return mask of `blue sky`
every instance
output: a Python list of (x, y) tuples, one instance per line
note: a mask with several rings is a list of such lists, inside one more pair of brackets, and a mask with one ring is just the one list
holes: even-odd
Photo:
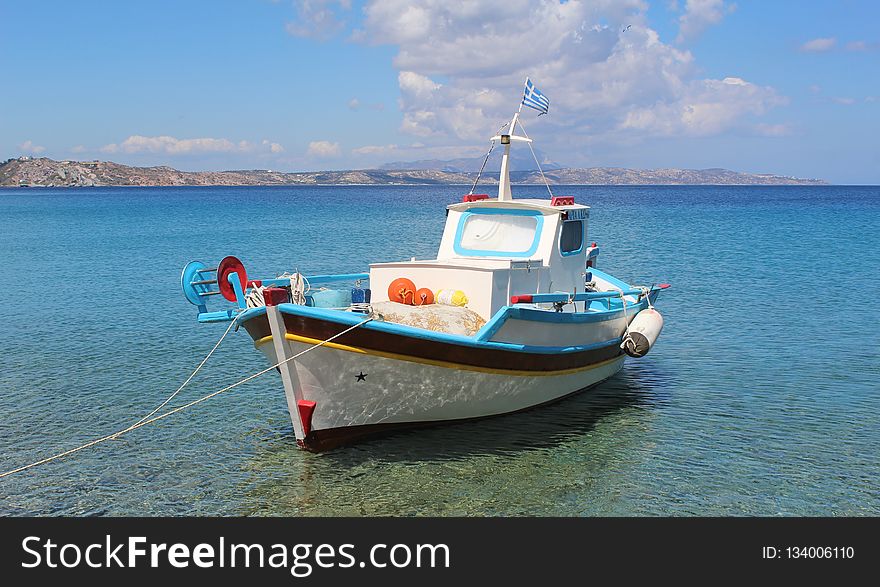
[(104, 159), (139, 165), (166, 164), (185, 170), (263, 168), (287, 170), (366, 168), (393, 161), (474, 156), (485, 151), (487, 138), (516, 110), (526, 74), (551, 100), (550, 116), (525, 115), (526, 128), (546, 157), (566, 166), (726, 168), (825, 179), (837, 183), (880, 183), (880, 4), (868, 1), (823, 2), (690, 0), (500, 1), (453, 3), (438, 0), (170, 2), (35, 2), (5, 2), (0, 27), (4, 74), (0, 99), (0, 158), (28, 154), (63, 159)]

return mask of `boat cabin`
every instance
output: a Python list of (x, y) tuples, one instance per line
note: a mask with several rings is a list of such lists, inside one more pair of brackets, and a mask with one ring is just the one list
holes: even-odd
[(487, 321), (515, 295), (539, 293), (584, 293), (584, 275), (588, 257), (594, 248), (587, 245), (589, 207), (573, 203), (572, 197), (555, 197), (551, 200), (531, 199), (501, 200), (469, 195), (464, 202), (448, 205), (446, 224), (436, 259), (372, 264), (370, 268), (370, 280), (374, 301), (386, 301), (388, 287), (396, 278), (405, 277), (413, 281), (418, 288), (426, 287), (435, 292), (442, 289), (462, 291), (468, 300), (467, 306)]
[[(519, 120), (518, 111), (507, 126), (510, 133), (492, 137), (493, 148), (496, 141), (505, 147), (502, 156), (497, 199), (471, 192), (459, 203), (448, 206), (446, 224), (436, 259), (429, 260), (371, 264), (370, 281), (374, 302), (388, 301), (388, 286), (397, 278), (408, 278), (419, 288), (428, 288), (435, 292), (448, 289), (461, 291), (468, 300), (467, 307), (487, 321), (502, 307), (509, 304), (511, 296), (544, 293), (578, 294), (585, 291), (585, 272), (597, 253), (595, 246), (587, 246), (589, 207), (575, 203), (572, 196), (553, 196), (549, 199), (513, 199), (509, 174), (510, 150), (512, 142), (532, 143), (528, 137), (514, 134)], [(585, 302), (567, 304), (569, 311), (586, 311)]]

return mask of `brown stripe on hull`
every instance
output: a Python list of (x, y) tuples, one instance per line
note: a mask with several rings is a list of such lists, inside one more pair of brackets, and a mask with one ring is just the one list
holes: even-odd
[(297, 441), (300, 447), (311, 452), (322, 452), (357, 442), (391, 434), (398, 431), (432, 427), (450, 424), (473, 422), (501, 416), (516, 414), (524, 412), (561, 401), (579, 393), (587, 391), (605, 382), (608, 377), (587, 387), (572, 392), (551, 400), (509, 412), (476, 417), (448, 420), (391, 423), (353, 426), (311, 431), (304, 441)]
[[(337, 344), (421, 359), (447, 362), (490, 369), (528, 371), (559, 371), (584, 367), (620, 356), (622, 352), (616, 343), (594, 349), (562, 353), (534, 353), (510, 351), (488, 348), (479, 348), (451, 343), (439, 342), (398, 334), (388, 333), (359, 327), (334, 340)], [(285, 326), (288, 333), (317, 340), (325, 340), (339, 333), (349, 326), (324, 319), (290, 314), (283, 314)], [(266, 316), (261, 314), (244, 322), (243, 326), (256, 342), (271, 334)]]

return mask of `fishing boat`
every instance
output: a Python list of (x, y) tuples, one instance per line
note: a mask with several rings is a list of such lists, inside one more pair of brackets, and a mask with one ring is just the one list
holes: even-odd
[[(180, 280), (185, 297), (199, 308), (198, 322), (234, 321), (251, 336), (254, 346), (279, 373), (298, 445), (316, 452), (393, 429), (491, 417), (537, 407), (596, 386), (621, 370), (627, 357), (643, 357), (655, 343), (664, 323), (653, 303), (668, 284), (635, 286), (596, 268), (599, 248), (588, 240), (589, 207), (563, 195), (554, 195), (545, 179), (548, 197), (512, 198), (509, 166), (511, 144), (531, 144), (521, 119), (523, 105), (546, 111), (547, 101), (533, 86), (529, 104), (529, 80), (520, 108), (491, 141), (490, 153), (496, 144), (503, 146), (497, 197), (474, 193), (480, 176), (460, 202), (445, 206), (446, 221), (436, 258), (372, 263), (363, 273), (326, 275), (286, 274), (266, 279), (250, 279), (241, 261), (230, 255), (211, 268), (198, 260), (186, 264)], [(231, 307), (209, 310), (208, 304), (221, 299), (232, 303)]]

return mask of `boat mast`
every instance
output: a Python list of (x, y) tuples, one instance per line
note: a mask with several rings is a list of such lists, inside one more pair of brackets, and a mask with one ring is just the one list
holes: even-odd
[(510, 185), (509, 171), (510, 141), (510, 135), (514, 135), (515, 126), (520, 113), (519, 109), (514, 115), (511, 121), (509, 135), (501, 135), (501, 142), (504, 146), (504, 152), (502, 156), (501, 163), (498, 197), (498, 201), (508, 201), (512, 200), (512, 195)]
[(504, 152), (502, 156), (498, 195), (498, 201), (509, 201), (513, 200), (510, 186), (509, 165), (510, 149), (512, 141), (532, 142), (529, 138), (518, 136), (514, 134), (518, 119), (522, 109), (521, 103), (518, 111), (514, 114), (509, 127), (509, 134), (503, 134), (492, 138), (491, 140), (499, 140), (504, 147)]

